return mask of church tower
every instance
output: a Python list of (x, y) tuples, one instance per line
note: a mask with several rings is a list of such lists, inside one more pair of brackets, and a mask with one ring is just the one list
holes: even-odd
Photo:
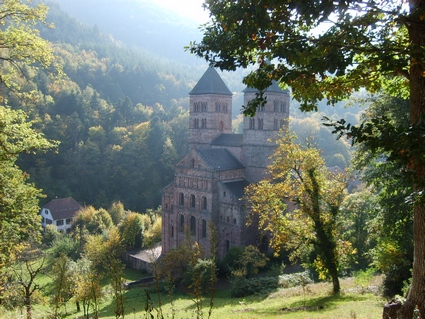
[(211, 141), (222, 133), (231, 133), (232, 127), (232, 94), (215, 69), (210, 66), (189, 94), (190, 98), (189, 135), (189, 149), (196, 148), (211, 148)]
[[(289, 92), (280, 88), (277, 82), (273, 82), (273, 84), (266, 90), (264, 94), (267, 99), (267, 103), (262, 107), (258, 107), (255, 117), (245, 117), (243, 125), (243, 156), (242, 160), (246, 167), (246, 178), (252, 183), (263, 179), (267, 171), (267, 167), (271, 164), (269, 157), (273, 154), (276, 149), (275, 141), (278, 136), (280, 128), (284, 125), (287, 125), (287, 121), (289, 117), (289, 107), (290, 99)], [(255, 99), (255, 94), (259, 91), (247, 87), (244, 91), (244, 105), (247, 105), (249, 101)]]

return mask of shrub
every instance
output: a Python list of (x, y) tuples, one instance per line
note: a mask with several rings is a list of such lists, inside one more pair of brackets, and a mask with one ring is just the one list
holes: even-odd
[(231, 280), (230, 296), (235, 298), (247, 296), (257, 294), (259, 295), (266, 294), (278, 288), (278, 279), (275, 277), (266, 277), (246, 278), (236, 277)]
[(303, 287), (309, 284), (313, 283), (313, 281), (310, 277), (310, 275), (308, 271), (304, 271), (304, 272), (289, 274), (281, 275), (279, 277), (279, 287), (283, 288), (287, 288), (299, 286), (303, 286)]

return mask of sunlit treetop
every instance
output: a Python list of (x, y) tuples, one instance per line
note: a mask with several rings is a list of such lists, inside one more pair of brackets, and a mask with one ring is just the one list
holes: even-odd
[[(228, 70), (258, 66), (243, 80), (246, 85), (262, 90), (268, 87), (274, 80), (278, 80), (283, 86), (291, 86), (293, 97), (300, 102), (302, 110), (315, 110), (318, 101), (326, 98), (331, 104), (350, 96), (352, 92), (364, 88), (373, 93), (383, 88), (393, 93), (408, 95), (409, 71), (410, 60), (425, 61), (424, 50), (409, 44), (412, 32), (416, 25), (424, 25), (425, 11), (419, 6), (410, 11), (405, 1), (349, 1), (326, 1), (308, 0), (304, 1), (276, 0), (206, 0), (205, 7), (211, 12), (210, 21), (202, 26), (204, 37), (200, 43), (195, 42), (190, 45), (191, 52), (204, 58), (217, 68)], [(245, 106), (244, 114), (249, 115), (255, 114), (256, 103)], [(261, 102), (261, 98), (254, 102)]]
[[(31, 4), (31, 1), (23, 0), (0, 0), (0, 83), (8, 88), (19, 90), (19, 82), (16, 77), (22, 77), (22, 65), (33, 67), (40, 66), (44, 68), (49, 68), (55, 65), (55, 59), (53, 53), (53, 49), (49, 42), (41, 38), (37, 29), (40, 23), (51, 28), (51, 26), (45, 22), (48, 10), (48, 7), (41, 4), (35, 6)], [(56, 70), (61, 69), (55, 66)]]

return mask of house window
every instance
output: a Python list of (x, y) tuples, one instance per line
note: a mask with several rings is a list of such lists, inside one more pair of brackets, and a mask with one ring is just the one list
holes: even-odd
[(72, 218), (68, 218), (67, 217), (66, 222), (67, 225), (72, 223), (73, 219)]
[(190, 221), (190, 231), (191, 235), (195, 236), (196, 234), (196, 220), (194, 216), (191, 216)]
[(46, 218), (46, 220), (45, 220), (47, 225), (51, 224), (54, 222), (50, 219)]
[(231, 241), (227, 240), (225, 242), (225, 252), (227, 253), (229, 251), (230, 247), (230, 242)]
[(194, 127), (195, 128), (199, 128), (199, 119), (194, 119), (194, 125), (193, 123)]
[(204, 196), (202, 199), (202, 207), (205, 211), (207, 208), (207, 198)]
[(179, 195), (179, 204), (180, 206), (184, 206), (184, 195), (185, 194), (181, 193)]
[(184, 231), (184, 225), (185, 221), (184, 219), (184, 215), (181, 215), (180, 218), (180, 231)]
[(220, 121), (219, 126), (219, 130), (222, 131), (223, 131), (224, 127), (223, 121)]
[(193, 159), (192, 158), (190, 162), (191, 168), (194, 168), (195, 166), (195, 160)]
[(171, 226), (171, 237), (174, 237), (174, 226)]
[(202, 238), (206, 238), (207, 234), (207, 224), (206, 220), (202, 220)]
[(223, 197), (226, 197), (226, 192), (224, 190), (223, 195)]
[(237, 224), (237, 221), (235, 217), (233, 220), (234, 225), (235, 224)]
[(43, 216), (42, 218), (42, 224), (46, 223), (45, 222), (45, 218)]
[(202, 119), (201, 126), (201, 128), (206, 128), (207, 126), (207, 119)]
[(57, 226), (63, 226), (64, 224), (64, 220), (57, 220), (56, 223)]
[(195, 195), (192, 194), (190, 197), (190, 207), (195, 208)]

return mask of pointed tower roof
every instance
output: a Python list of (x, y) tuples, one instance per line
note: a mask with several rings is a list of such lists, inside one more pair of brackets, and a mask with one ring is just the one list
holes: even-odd
[(228, 95), (232, 95), (231, 91), (228, 88), (222, 79), (217, 72), (214, 67), (209, 67), (195, 86), (189, 93), (189, 95), (213, 94)]
[[(283, 90), (280, 88), (278, 82), (274, 80), (273, 82), (272, 80), (272, 85), (268, 87), (265, 91), (266, 92), (284, 93), (288, 93), (288, 91), (287, 89)], [(259, 90), (250, 87), (246, 87), (243, 91), (243, 92), (248, 93), (259, 92)]]

